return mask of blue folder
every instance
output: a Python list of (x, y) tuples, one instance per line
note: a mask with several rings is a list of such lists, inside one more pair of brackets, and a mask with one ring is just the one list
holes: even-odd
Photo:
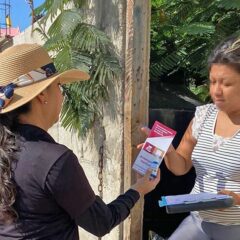
[(159, 204), (160, 208), (165, 206), (166, 208), (167, 213), (179, 213), (193, 211), (197, 211), (213, 209), (222, 209), (233, 206), (234, 201), (232, 197), (228, 195), (209, 193), (201, 193), (197, 194), (186, 194), (180, 195), (166, 196), (162, 196), (161, 201), (160, 199)]

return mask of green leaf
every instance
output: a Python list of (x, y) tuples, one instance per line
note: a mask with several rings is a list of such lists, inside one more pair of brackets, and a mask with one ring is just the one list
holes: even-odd
[(239, 11), (240, 7), (240, 1), (238, 0), (227, 0), (229, 1), (225, 0), (219, 0), (217, 1), (220, 8), (221, 7), (227, 9), (227, 10), (232, 9), (238, 9)]
[(72, 1), (66, 0), (44, 0), (46, 1), (34, 10), (35, 14), (39, 15), (43, 13), (45, 15), (45, 19), (51, 18), (49, 19), (52, 21), (58, 15), (59, 11), (63, 11), (66, 6), (66, 4), (70, 3)]
[(89, 73), (91, 66), (92, 68), (93, 61), (91, 55), (86, 53), (87, 52), (82, 52), (73, 50), (71, 53), (72, 61), (72, 65), (73, 67)]
[(65, 10), (60, 13), (51, 26), (48, 31), (49, 36), (53, 37), (57, 36), (59, 38), (65, 38), (69, 37), (70, 33), (71, 35), (73, 31), (81, 22), (81, 17), (77, 9), (71, 9), (69, 10)]
[(179, 53), (174, 52), (164, 57), (157, 63), (151, 65), (150, 70), (150, 75), (152, 80), (157, 80), (164, 74), (173, 70), (178, 65), (181, 58), (181, 57), (179, 54)]
[(182, 33), (184, 33), (190, 35), (199, 35), (210, 34), (214, 33), (215, 29), (215, 26), (213, 24), (207, 23), (194, 23), (187, 25), (183, 25), (183, 26), (178, 28), (178, 31)]
[(61, 49), (62, 50), (58, 52), (55, 57), (55, 64), (57, 69), (61, 72), (65, 71), (71, 68), (72, 68), (72, 64), (71, 57), (70, 53), (69, 48), (70, 47), (66, 46), (65, 47)]
[(189, 89), (203, 102), (204, 102), (208, 101), (210, 97), (209, 94), (209, 86), (206, 84), (198, 86), (192, 85), (191, 84)]
[(99, 30), (95, 27), (91, 25), (85, 23), (81, 23), (75, 30), (72, 35), (75, 37), (72, 40), (72, 45), (74, 48), (78, 48), (86, 51), (90, 53), (98, 51), (99, 52), (106, 53), (113, 48), (113, 46), (110, 40), (105, 33)]

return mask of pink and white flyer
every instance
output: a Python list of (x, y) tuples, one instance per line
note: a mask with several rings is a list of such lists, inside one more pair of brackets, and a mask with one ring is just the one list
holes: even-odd
[(139, 173), (143, 175), (144, 175), (147, 170), (147, 169), (151, 168), (153, 163), (159, 167), (170, 145), (176, 134), (176, 133), (177, 132), (172, 129), (157, 121), (156, 120), (152, 128), (148, 137), (144, 143), (144, 144), (135, 161), (132, 168)]

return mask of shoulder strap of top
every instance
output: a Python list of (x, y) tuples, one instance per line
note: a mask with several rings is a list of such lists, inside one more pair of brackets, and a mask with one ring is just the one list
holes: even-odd
[(196, 107), (195, 115), (193, 119), (192, 129), (192, 133), (193, 137), (197, 140), (201, 133), (205, 122), (206, 120), (209, 116), (215, 109), (215, 105), (213, 104), (207, 104), (205, 105)]

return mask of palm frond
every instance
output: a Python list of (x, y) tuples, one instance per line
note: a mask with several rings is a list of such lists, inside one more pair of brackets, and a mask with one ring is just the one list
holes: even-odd
[(49, 36), (53, 37), (56, 36), (59, 38), (65, 38), (69, 37), (70, 33), (71, 35), (73, 31), (81, 22), (81, 17), (77, 9), (68, 9), (70, 10), (65, 10), (60, 13), (51, 26), (48, 31)]
[[(84, 82), (72, 84), (65, 87), (65, 91), (67, 96), (62, 110), (61, 119), (63, 127), (70, 130), (77, 130), (79, 136), (83, 137), (93, 125), (96, 118), (100, 118), (102, 110), (101, 112), (100, 105), (103, 102), (99, 96), (94, 96), (94, 92), (91, 86), (91, 81), (86, 81), (88, 82)], [(99, 90), (97, 93), (99, 94)]]
[(67, 45), (65, 45), (64, 48), (60, 49), (62, 50), (58, 52), (55, 56), (55, 62), (54, 60), (57, 69), (61, 72), (65, 71), (71, 68), (72, 68), (72, 62), (70, 52), (69, 46)]
[[(108, 88), (109, 84), (116, 80), (121, 70), (118, 60), (114, 52), (114, 48), (112, 43), (105, 33), (97, 29), (96, 27), (83, 22), (80, 9), (86, 4), (87, 0), (46, 0), (43, 5), (39, 7), (36, 11), (45, 12), (45, 17), (41, 23), (49, 19), (54, 20), (46, 35), (48, 36), (45, 46), (53, 55), (57, 69), (61, 72), (71, 68), (76, 68), (90, 73), (91, 79), (87, 81), (64, 86), (64, 91), (66, 96), (61, 115), (62, 125), (68, 129), (77, 131), (80, 136), (84, 136), (93, 125), (95, 120), (102, 116), (102, 104), (108, 100)], [(73, 3), (72, 8), (68, 7)]]
[(113, 46), (110, 40), (105, 33), (99, 30), (94, 26), (84, 23), (82, 23), (77, 27), (73, 33), (74, 39), (73, 37), (72, 44), (73, 48), (77, 48), (81, 49), (90, 53), (98, 51), (100, 51), (103, 53), (107, 53), (112, 47)]
[(65, 101), (62, 111), (61, 118), (61, 122), (63, 127), (71, 131), (77, 131), (79, 137), (84, 137), (88, 131), (93, 125), (96, 115), (95, 111), (91, 112), (88, 106), (85, 101), (80, 101), (79, 104), (80, 108), (75, 108), (73, 107), (71, 102)]
[(34, 29), (34, 32), (37, 32), (40, 36), (43, 41), (47, 41), (45, 40), (49, 38), (48, 37), (45, 32), (45, 30), (44, 32), (41, 28), (37, 27)]
[(41, 5), (34, 10), (34, 13), (37, 15), (44, 14), (46, 19), (50, 18), (51, 21), (58, 15), (59, 11), (63, 11), (66, 4), (70, 3), (72, 1), (66, 0), (45, 0)]
[(48, 51), (53, 51), (57, 52), (64, 48), (67, 43), (67, 40), (62, 38), (59, 38), (59, 36), (52, 36), (50, 37), (45, 41), (44, 46)]
[(238, 0), (232, 0), (228, 1), (224, 0), (220, 0), (218, 1), (219, 7), (221, 7), (227, 10), (234, 9), (238, 9), (239, 11), (240, 7), (240, 1)]
[(71, 53), (72, 63), (72, 67), (75, 68), (79, 69), (86, 72), (89, 72), (92, 67), (93, 64), (93, 60), (91, 55), (85, 52), (78, 51), (74, 50), (72, 50)]
[(173, 69), (177, 67), (181, 58), (181, 57), (178, 52), (173, 52), (167, 56), (163, 57), (162, 58), (158, 63), (151, 64), (150, 69), (150, 73), (151, 79), (155, 81), (155, 80), (159, 80), (161, 77), (163, 75), (168, 72), (172, 71)]
[(109, 80), (112, 81), (120, 74), (121, 70), (119, 63), (115, 57), (108, 55), (99, 54), (95, 59), (94, 62), (95, 69), (94, 70), (93, 81), (94, 79), (98, 79), (99, 83), (103, 85), (107, 85), (107, 81)]
[(216, 30), (218, 34), (218, 35), (227, 37), (228, 36), (235, 32), (239, 27), (240, 23), (240, 12), (230, 11), (229, 12), (218, 18), (218, 21), (216, 26)]
[(178, 31), (185, 34), (192, 35), (199, 35), (210, 34), (214, 33), (215, 29), (215, 26), (213, 24), (207, 23), (191, 23), (193, 24), (185, 25), (184, 25), (178, 28)]

